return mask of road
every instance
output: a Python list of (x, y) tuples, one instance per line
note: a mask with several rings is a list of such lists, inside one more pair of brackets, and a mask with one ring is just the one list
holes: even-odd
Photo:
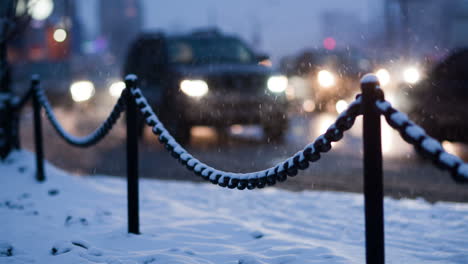
[[(219, 138), (215, 131), (207, 127), (199, 127), (192, 129), (192, 141), (189, 150), (195, 157), (219, 169), (240, 172), (246, 172), (263, 169), (274, 165), (295, 153), (325, 131), (329, 124), (336, 118), (336, 114), (323, 113), (317, 114), (291, 115), (291, 120), (286, 139), (282, 144), (267, 143), (262, 138), (262, 131), (256, 127), (233, 126), (228, 137)], [(406, 197), (410, 198), (421, 197), (431, 202), (438, 201), (451, 201), (468, 202), (468, 186), (456, 184), (447, 172), (443, 172), (435, 168), (428, 162), (421, 160), (405, 142), (383, 122), (384, 182), (385, 194), (397, 198)], [(331, 151), (323, 155), (321, 160), (287, 181), (276, 186), (294, 191), (309, 190), (330, 190), (356, 192), (362, 192), (362, 148), (361, 133), (362, 121), (360, 117), (342, 141), (336, 143)], [(46, 157), (52, 164), (78, 175), (95, 175), (102, 174), (125, 176), (125, 127), (123, 121), (118, 123), (112, 132), (100, 144), (88, 149), (82, 149), (69, 146), (59, 138), (45, 118), (43, 124)], [(142, 177), (175, 180), (202, 181), (198, 177), (185, 169), (164, 150), (148, 128), (140, 145), (140, 171)], [(66, 130), (76, 135), (84, 135), (92, 131), (106, 116), (109, 110), (105, 108), (97, 110), (83, 107), (71, 109), (55, 108), (58, 118)], [(23, 111), (21, 123), (21, 135), (23, 148), (33, 150), (32, 110), (28, 108)], [(457, 145), (444, 145), (452, 152), (467, 160), (468, 152), (466, 147)]]

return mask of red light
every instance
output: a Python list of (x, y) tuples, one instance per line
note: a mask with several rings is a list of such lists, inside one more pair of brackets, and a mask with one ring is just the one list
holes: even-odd
[(336, 43), (335, 39), (331, 37), (328, 37), (323, 40), (323, 44), (324, 48), (328, 50), (332, 50), (335, 49), (336, 45)]

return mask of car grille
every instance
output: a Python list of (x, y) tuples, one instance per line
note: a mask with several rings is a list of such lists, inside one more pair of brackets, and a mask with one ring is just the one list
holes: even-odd
[(221, 76), (211, 77), (208, 79), (208, 83), (210, 90), (222, 92), (247, 93), (263, 93), (266, 88), (267, 77), (264, 75), (229, 75), (225, 76)]

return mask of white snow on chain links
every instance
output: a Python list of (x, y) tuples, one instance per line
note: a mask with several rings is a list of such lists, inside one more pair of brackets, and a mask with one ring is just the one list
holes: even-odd
[[(426, 134), (423, 128), (410, 121), (407, 115), (393, 108), (390, 102), (383, 100), (376, 101), (376, 106), (385, 117), (390, 117), (390, 120), (395, 124), (389, 123), (392, 127), (407, 137), (413, 139), (415, 142), (409, 142), (404, 136), (403, 139), (416, 147), (419, 144), (420, 149), (429, 154), (436, 155), (437, 160), (442, 164), (451, 169), (456, 169), (456, 174), (461, 177), (466, 181), (468, 181), (468, 164), (463, 162), (460, 158), (454, 155), (447, 153), (440, 142)], [(418, 141), (422, 139), (422, 141)]]
[[(235, 185), (235, 181), (247, 181), (247, 186), (249, 180), (254, 180), (265, 179), (277, 175), (277, 173), (282, 173), (286, 174), (286, 170), (294, 168), (297, 169), (294, 160), (296, 158), (298, 162), (304, 162), (306, 158), (304, 153), (307, 149), (311, 153), (319, 152), (315, 149), (314, 143), (308, 144), (305, 148), (286, 160), (269, 169), (248, 173), (236, 173), (223, 171), (213, 168), (190, 155), (187, 150), (180, 146), (160, 121), (147, 101), (144, 97), (142, 91), (138, 88), (134, 88), (131, 92), (140, 111), (146, 118), (146, 123), (151, 126), (154, 134), (159, 135), (159, 139), (167, 145), (173, 153), (177, 154), (179, 160), (186, 164), (188, 168), (196, 173), (201, 174), (202, 178), (209, 180), (215, 183), (220, 183), (224, 184), (225, 179), (229, 179), (227, 185)], [(342, 112), (337, 118), (346, 118), (347, 121), (354, 121), (355, 116), (350, 116), (348, 112), (351, 107), (355, 107), (361, 103), (361, 98), (359, 98), (349, 105), (348, 110)], [(332, 143), (322, 135), (313, 142), (320, 142), (325, 145)], [(343, 132), (338, 129), (334, 123), (329, 128), (333, 133), (338, 134)]]
[(35, 95), (39, 102), (44, 109), (49, 120), (56, 131), (66, 142), (72, 145), (80, 147), (87, 147), (93, 145), (105, 137), (112, 128), (115, 123), (119, 118), (121, 113), (124, 109), (124, 103), (123, 92), (108, 117), (101, 125), (88, 135), (81, 137), (77, 137), (68, 133), (60, 124), (56, 117), (50, 104), (46, 96), (42, 87), (38, 87), (35, 91), (34, 97)]

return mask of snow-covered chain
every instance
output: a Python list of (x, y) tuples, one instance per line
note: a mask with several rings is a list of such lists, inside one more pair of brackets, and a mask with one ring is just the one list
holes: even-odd
[[(44, 109), (49, 120), (59, 135), (69, 144), (80, 147), (87, 147), (95, 144), (107, 135), (125, 109), (125, 96), (132, 96), (145, 120), (146, 124), (151, 127), (154, 134), (158, 136), (159, 140), (171, 154), (175, 158), (190, 170), (204, 179), (220, 186), (231, 188), (246, 189), (262, 188), (267, 185), (273, 185), (277, 182), (285, 181), (288, 176), (296, 176), (298, 171), (308, 168), (310, 162), (314, 162), (320, 159), (322, 153), (328, 152), (331, 148), (331, 143), (341, 140), (344, 132), (352, 127), (357, 116), (361, 114), (361, 97), (357, 96), (355, 101), (350, 104), (347, 110), (342, 112), (324, 134), (320, 136), (313, 142), (291, 157), (273, 167), (260, 171), (248, 173), (233, 173), (215, 169), (195, 158), (175, 140), (159, 119), (139, 88), (131, 89), (129, 94), (126, 88), (119, 98), (108, 118), (94, 131), (85, 137), (78, 137), (68, 134), (59, 123), (43, 90), (39, 85), (33, 89), (33, 94)], [(377, 108), (386, 119), (390, 126), (398, 130), (404, 140), (411, 144), (427, 158), (431, 159), (438, 167), (450, 171), (454, 179), (459, 182), (468, 182), (468, 164), (463, 162), (460, 158), (446, 152), (439, 142), (427, 135), (423, 129), (408, 119), (407, 115), (394, 109), (389, 102), (384, 100), (383, 93), (376, 102)], [(18, 103), (19, 107), (24, 103)]]
[(424, 157), (433, 161), (436, 166), (442, 169), (450, 171), (451, 174), (455, 181), (460, 182), (468, 182), (468, 164), (463, 162), (460, 158), (446, 152), (445, 150), (439, 142), (425, 133), (424, 129), (409, 120), (408, 116), (392, 107), (391, 103), (380, 98), (375, 104), (383, 116), (384, 115), (389, 125), (398, 131), (404, 140), (414, 146), (417, 151), (421, 153)]
[(331, 148), (331, 142), (339, 141), (343, 136), (343, 132), (349, 129), (353, 126), (356, 117), (360, 114), (361, 98), (359, 97), (352, 103), (350, 104), (348, 109), (340, 114), (335, 123), (330, 126), (327, 131), (313, 142), (291, 157), (271, 168), (260, 171), (248, 173), (235, 173), (219, 170), (211, 167), (195, 158), (175, 140), (169, 132), (160, 121), (138, 87), (130, 91), (140, 111), (145, 118), (146, 124), (151, 127), (154, 134), (158, 136), (159, 140), (171, 154), (175, 158), (180, 162), (188, 169), (206, 180), (223, 187), (245, 189), (263, 188), (267, 185), (273, 185), (277, 182), (281, 182), (286, 180), (288, 176), (293, 176), (297, 175), (298, 171), (308, 168), (310, 162), (314, 162), (320, 159), (320, 153), (328, 152)]
[(75, 146), (82, 147), (88, 147), (97, 143), (107, 135), (121, 115), (125, 108), (125, 104), (124, 93), (120, 96), (117, 102), (106, 120), (96, 129), (91, 133), (83, 137), (77, 137), (72, 135), (65, 131), (58, 121), (48, 100), (41, 86), (37, 86), (35, 90), (33, 91), (39, 102), (44, 109), (47, 117), (58, 134), (68, 143)]

